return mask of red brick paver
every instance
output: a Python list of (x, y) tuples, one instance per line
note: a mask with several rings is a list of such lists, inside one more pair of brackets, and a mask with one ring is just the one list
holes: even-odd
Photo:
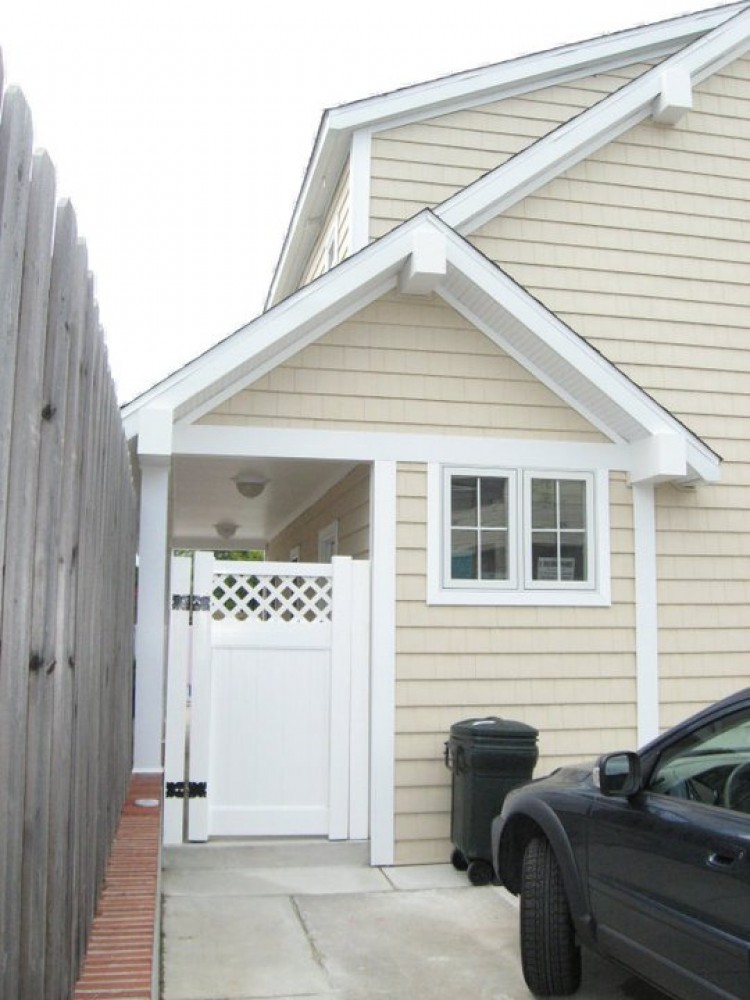
[[(154, 977), (155, 937), (157, 931), (158, 901), (157, 897), (160, 856), (162, 779), (160, 775), (133, 774), (112, 850), (94, 920), (82, 972), (75, 989), (74, 1000), (151, 1000)], [(136, 805), (136, 800), (155, 800), (160, 804), (156, 807)]]

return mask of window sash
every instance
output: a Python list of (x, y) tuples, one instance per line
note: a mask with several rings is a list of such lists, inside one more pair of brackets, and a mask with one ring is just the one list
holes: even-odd
[(594, 479), (591, 473), (545, 472), (526, 470), (524, 474), (524, 584), (526, 590), (547, 590), (552, 589), (589, 590), (595, 588)]
[[(444, 470), (443, 495), (443, 582), (446, 587), (464, 589), (504, 589), (517, 587), (517, 519), (516, 474), (511, 471), (491, 469), (452, 468)], [(464, 502), (458, 505), (462, 493)]]

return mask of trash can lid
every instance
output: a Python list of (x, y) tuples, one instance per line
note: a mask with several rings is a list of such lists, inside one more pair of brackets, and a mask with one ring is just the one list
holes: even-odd
[(535, 741), (538, 735), (538, 730), (531, 726), (518, 721), (504, 719), (494, 716), (490, 716), (482, 718), (473, 718), (460, 721), (451, 726), (451, 736), (475, 741), (480, 740), (496, 741), (513, 740)]

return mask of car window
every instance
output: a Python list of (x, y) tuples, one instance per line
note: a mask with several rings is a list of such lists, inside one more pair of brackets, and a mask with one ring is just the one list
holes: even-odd
[(656, 793), (696, 801), (750, 814), (750, 710), (745, 710), (701, 727), (665, 751), (660, 758), (649, 783), (649, 790)]

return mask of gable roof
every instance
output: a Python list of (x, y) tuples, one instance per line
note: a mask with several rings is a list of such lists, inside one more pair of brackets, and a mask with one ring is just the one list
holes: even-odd
[(744, 4), (740, 12), (675, 54), (539, 140), (442, 203), (435, 211), (448, 224), (464, 234), (472, 232), (561, 173), (655, 113), (660, 101), (663, 114), (670, 99), (666, 94), (671, 87), (680, 92), (684, 110), (688, 109), (692, 87), (750, 50), (750, 5)]
[[(280, 303), (123, 408), (124, 425), (129, 439), (138, 435), (140, 414), (152, 408), (171, 412), (173, 421), (191, 422), (250, 384), (385, 293), (398, 289), (407, 294), (437, 294), (614, 442), (644, 447), (644, 461), (657, 477), (718, 479), (718, 455), (509, 276), (427, 209)], [(678, 443), (677, 454), (670, 447), (645, 454), (653, 443)]]
[[(503, 99), (643, 61), (663, 60), (672, 56), (748, 8), (747, 0), (743, 2), (679, 17), (534, 54), (427, 82), (331, 109), (324, 114), (268, 295), (267, 306), (276, 303), (296, 288), (318, 232), (312, 221), (322, 218), (351, 151), (354, 134), (374, 132)], [(508, 183), (505, 176), (474, 192), (464, 203), (446, 204), (448, 215), (461, 218), (462, 231), (468, 231), (476, 201), (497, 198), (497, 190)], [(612, 125), (602, 122), (602, 129)], [(558, 137), (559, 129), (551, 134)]]

